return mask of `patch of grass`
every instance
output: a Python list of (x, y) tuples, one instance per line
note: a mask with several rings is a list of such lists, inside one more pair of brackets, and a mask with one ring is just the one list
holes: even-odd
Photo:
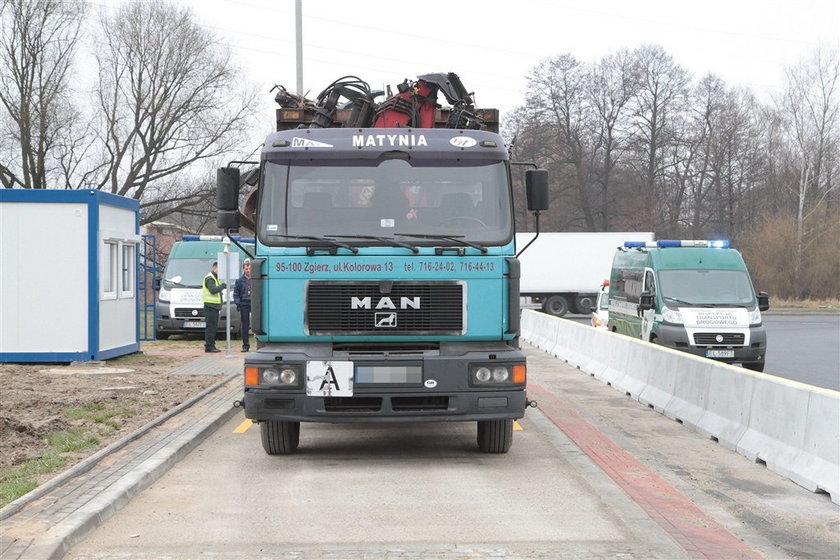
[(78, 451), (99, 445), (99, 440), (93, 435), (83, 428), (73, 428), (47, 434), (46, 438), (49, 444), (59, 452), (65, 452)]
[(87, 403), (79, 407), (72, 407), (65, 409), (64, 413), (69, 418), (79, 420), (84, 420), (109, 427), (115, 431), (120, 429), (121, 425), (115, 418), (132, 418), (137, 412), (129, 405), (137, 403), (137, 399), (130, 399), (129, 401), (115, 403), (111, 406), (97, 402)]
[(832, 299), (806, 300), (794, 300), (776, 299), (771, 297), (771, 311), (775, 310), (780, 311), (797, 311), (820, 312), (836, 312), (840, 311), (840, 300)]
[(38, 486), (37, 476), (55, 471), (66, 463), (66, 459), (53, 450), (41, 456), (31, 459), (20, 466), (0, 469), (0, 508), (29, 492)]

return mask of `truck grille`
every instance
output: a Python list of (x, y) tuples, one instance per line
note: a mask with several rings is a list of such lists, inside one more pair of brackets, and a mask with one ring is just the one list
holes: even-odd
[[(745, 335), (742, 333), (694, 333), (694, 341), (695, 345), (704, 346), (743, 346), (745, 341)], [(720, 341), (716, 340), (719, 335), (723, 339)]]
[(196, 319), (204, 319), (204, 308), (197, 308), (197, 315), (193, 315), (193, 308), (175, 308), (175, 318)]
[(384, 335), (407, 334), (464, 334), (464, 285), (459, 282), (362, 282), (348, 283), (311, 281), (308, 285), (306, 300), (306, 319), (309, 334), (318, 335), (341, 334), (361, 334)]

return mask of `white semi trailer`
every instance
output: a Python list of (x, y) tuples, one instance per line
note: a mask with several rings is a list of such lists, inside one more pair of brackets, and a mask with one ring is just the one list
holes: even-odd
[[(520, 295), (526, 299), (525, 305), (539, 306), (543, 312), (562, 317), (567, 313), (589, 314), (591, 307), (595, 305), (598, 292), (604, 281), (609, 279), (615, 249), (629, 240), (652, 241), (654, 237), (653, 232), (549, 232), (540, 234), (531, 246), (520, 256), (521, 268)], [(534, 238), (534, 233), (516, 233), (517, 253)]]

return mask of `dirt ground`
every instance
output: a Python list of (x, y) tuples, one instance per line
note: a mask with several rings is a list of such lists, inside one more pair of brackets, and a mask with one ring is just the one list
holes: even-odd
[[(59, 467), (50, 472), (38, 474), (39, 484), (133, 431), (223, 379), (221, 375), (168, 375), (172, 370), (197, 357), (204, 356), (202, 339), (141, 342), (141, 352), (103, 362), (99, 367), (129, 369), (131, 373), (95, 374), (68, 374), (67, 369), (83, 367), (64, 364), (0, 364), (0, 481), (4, 469), (20, 466), (36, 458), (58, 453), (64, 459)], [(84, 367), (89, 371), (97, 368)]]

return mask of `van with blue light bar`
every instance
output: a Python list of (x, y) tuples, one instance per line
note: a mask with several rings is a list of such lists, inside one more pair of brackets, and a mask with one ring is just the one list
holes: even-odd
[(611, 272), (608, 329), (682, 351), (732, 364), (738, 364), (755, 371), (763, 371), (767, 347), (761, 312), (769, 309), (769, 296), (763, 292), (756, 293), (746, 265), (740, 253), (726, 240), (660, 240), (656, 241), (628, 241), (616, 251)]
[[(166, 339), (175, 334), (203, 334), (205, 327), (204, 308), (201, 293), (201, 283), (219, 254), (224, 251), (223, 236), (201, 235), (185, 235), (171, 247), (162, 276), (155, 279), (155, 288), (158, 292), (156, 303), (156, 339)], [(239, 335), (241, 319), (239, 313), (231, 304), (231, 335)], [(223, 305), (220, 315), (219, 326), (219, 333), (225, 332), (227, 323), (227, 305)], [(243, 262), (248, 255), (233, 242), (229, 250), (239, 252), (240, 271), (236, 278), (240, 276)], [(253, 251), (254, 239), (234, 237), (234, 240), (247, 249)], [(232, 297), (232, 290), (224, 290), (223, 295), (226, 298)]]

